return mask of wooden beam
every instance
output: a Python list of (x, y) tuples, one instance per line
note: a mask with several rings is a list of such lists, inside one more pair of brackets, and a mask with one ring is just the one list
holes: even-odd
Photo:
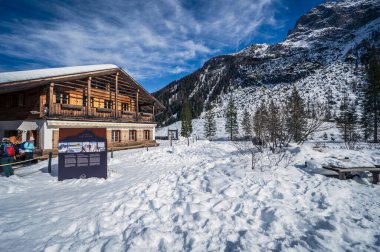
[(118, 118), (119, 117), (118, 112), (118, 86), (119, 72), (116, 73), (115, 82), (115, 118)]
[[(44, 115), (44, 106), (45, 104), (43, 102), (43, 97), (46, 93), (46, 89), (44, 88), (42, 88), (39, 97), (40, 111), (39, 109), (40, 113), (40, 114), (41, 119)], [(46, 100), (47, 96), (46, 98), (45, 96), (45, 102)], [(24, 99), (26, 98), (24, 97), (23, 97)], [(24, 101), (23, 102), (24, 104)]]
[(138, 114), (139, 110), (138, 108), (139, 104), (138, 106), (139, 102), (138, 104), (139, 100), (139, 90), (137, 90), (136, 97), (135, 108), (136, 114), (136, 118), (138, 118)]
[(87, 89), (87, 100), (86, 104), (87, 110), (87, 115), (90, 116), (91, 116), (91, 85), (92, 77), (90, 77), (88, 78)]
[(53, 110), (54, 94), (54, 83), (50, 83), (49, 92), (49, 97), (48, 112), (49, 114), (53, 114)]

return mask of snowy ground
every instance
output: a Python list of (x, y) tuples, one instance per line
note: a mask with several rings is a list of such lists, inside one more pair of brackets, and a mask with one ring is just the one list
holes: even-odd
[[(227, 142), (217, 142), (199, 141), (188, 147), (182, 141), (175, 141), (173, 149), (164, 142), (159, 148), (144, 149), (115, 152), (115, 158), (109, 162), (109, 180), (97, 179), (57, 181), (55, 159), (53, 176), (46, 173), (46, 161), (17, 173), (22, 177), (14, 176), (10, 178), (0, 177), (0, 251), (189, 251), (232, 251), (236, 250), (253, 251), (265, 250), (328, 251), (378, 251), (380, 247), (380, 186), (370, 184), (370, 176), (365, 176), (361, 179), (343, 181), (312, 173), (313, 169), (330, 159), (353, 154), (337, 146), (329, 145), (324, 149), (314, 150), (311, 143), (293, 149), (295, 163), (288, 167), (268, 167), (251, 171), (249, 156), (239, 155), (234, 144)], [(355, 151), (358, 157), (373, 163), (378, 162), (380, 155), (379, 150)], [(303, 166), (306, 159), (314, 164), (306, 170)]]

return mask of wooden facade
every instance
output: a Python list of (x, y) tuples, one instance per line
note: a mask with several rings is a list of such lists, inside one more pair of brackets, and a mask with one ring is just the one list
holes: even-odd
[[(159, 102), (125, 72), (119, 68), (108, 69), (28, 80), (23, 80), (5, 83), (0, 83), (0, 125), (1, 121), (24, 120), (30, 121), (37, 120), (51, 121), (102, 122), (120, 123), (119, 128), (120, 133), (116, 133), (109, 129), (109, 145), (119, 145), (123, 143), (151, 141), (155, 139), (145, 139), (143, 134), (153, 136), (152, 128), (143, 125), (155, 124), (155, 112), (164, 109), (163, 105)], [(134, 123), (136, 132), (136, 139), (131, 141), (129, 134), (128, 123)], [(55, 149), (57, 136), (53, 135), (53, 145)], [(112, 134), (120, 134), (119, 138), (115, 135), (112, 139)], [(57, 128), (53, 134), (57, 134)], [(120, 128), (123, 124), (124, 128)]]

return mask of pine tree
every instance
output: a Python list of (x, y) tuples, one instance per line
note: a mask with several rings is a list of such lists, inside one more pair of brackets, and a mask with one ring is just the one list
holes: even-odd
[(232, 141), (234, 137), (236, 137), (237, 136), (239, 132), (238, 131), (237, 114), (237, 110), (233, 101), (232, 96), (231, 96), (228, 103), (226, 112), (225, 117), (226, 121), (225, 124), (225, 128), (226, 132), (230, 135), (230, 140)]
[(255, 135), (255, 144), (258, 146), (264, 146), (266, 145), (266, 141), (268, 120), (268, 113), (267, 109), (265, 105), (265, 101), (264, 100), (256, 110), (254, 114), (253, 121), (253, 128)]
[(213, 109), (209, 109), (206, 113), (205, 117), (204, 130), (205, 137), (210, 140), (215, 136), (216, 132), (216, 125), (215, 116), (212, 110)]
[(278, 106), (272, 100), (269, 104), (267, 114), (268, 112), (267, 122), (267, 126), (266, 126), (269, 136), (269, 140), (271, 144), (272, 151), (274, 151), (277, 146), (277, 141), (279, 137), (281, 129), (280, 110)]
[(332, 113), (332, 106), (334, 102), (333, 101), (333, 96), (331, 88), (330, 87), (327, 91), (326, 96), (326, 100), (325, 110), (326, 108), (325, 120), (327, 121), (331, 120), (333, 116)]
[(358, 120), (355, 105), (351, 103), (350, 102), (347, 94), (345, 94), (341, 103), (340, 108), (340, 115), (338, 119), (337, 120), (337, 126), (340, 131), (341, 131), (343, 138), (345, 142), (350, 142), (354, 141), (355, 143), (358, 139), (357, 128), (357, 122)]
[(186, 137), (189, 145), (189, 138), (192, 132), (192, 115), (189, 103), (188, 101), (185, 101), (184, 105), (182, 109), (181, 116), (181, 136)]
[(369, 138), (369, 134), (373, 134), (373, 142), (378, 143), (378, 128), (380, 116), (380, 64), (377, 58), (377, 52), (376, 48), (372, 48), (370, 52), (369, 63), (367, 67), (367, 75), (368, 83), (364, 91), (363, 113), (362, 120), (362, 126), (364, 133), (365, 137)]
[(251, 116), (249, 112), (245, 109), (243, 113), (243, 117), (242, 124), (241, 124), (244, 136), (246, 139), (250, 138), (251, 135), (252, 137), (252, 127)]
[(348, 107), (347, 114), (348, 128), (347, 126), (348, 137), (350, 142), (357, 142), (359, 136), (357, 132), (357, 115), (355, 105), (351, 104)]
[(348, 96), (349, 95), (345, 94), (342, 100), (339, 108), (340, 114), (336, 121), (337, 122), (337, 126), (340, 131), (342, 134), (343, 139), (346, 143), (349, 139), (348, 132), (348, 111), (349, 105)]
[(288, 97), (286, 105), (287, 109), (287, 129), (292, 138), (295, 142), (300, 143), (304, 140), (305, 129), (307, 125), (307, 115), (305, 111), (305, 106), (304, 101), (299, 94), (298, 90), (294, 87), (292, 91), (292, 94)]

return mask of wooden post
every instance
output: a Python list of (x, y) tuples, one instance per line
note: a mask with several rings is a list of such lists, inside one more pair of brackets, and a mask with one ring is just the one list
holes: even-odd
[(115, 79), (115, 118), (118, 118), (119, 117), (118, 112), (118, 82), (119, 74), (117, 71)]
[(91, 82), (92, 78), (90, 77), (88, 78), (87, 91), (87, 109), (86, 107), (87, 111), (87, 116), (91, 116)]
[(372, 182), (373, 184), (377, 184), (379, 181), (379, 176), (380, 172), (372, 172), (373, 179)]
[(154, 123), (155, 119), (155, 106), (153, 103), (152, 110), (152, 119), (151, 119)]
[(111, 158), (113, 158), (113, 148), (111, 148)]
[(138, 105), (139, 107), (139, 100), (138, 102), (139, 98), (139, 90), (138, 88), (136, 95), (135, 109), (136, 113), (136, 122), (138, 120), (138, 116), (139, 110)]
[(345, 180), (346, 179), (346, 175), (345, 172), (341, 172), (340, 170), (339, 175), (339, 179), (341, 180)]
[(52, 83), (50, 84), (49, 93), (49, 97), (48, 112), (49, 116), (51, 114), (53, 114), (53, 110), (54, 94), (54, 83)]
[(170, 141), (170, 145), (172, 148), (172, 134), (169, 134)]
[[(39, 112), (40, 110), (40, 117), (42, 118), (44, 115), (44, 106), (45, 104), (43, 102), (43, 94), (46, 93), (46, 89), (44, 89), (44, 91), (40, 94), (39, 99), (40, 107)], [(46, 97), (45, 101), (47, 99)]]
[(52, 156), (52, 152), (49, 152), (48, 155), (48, 173), (51, 174), (51, 170)]

